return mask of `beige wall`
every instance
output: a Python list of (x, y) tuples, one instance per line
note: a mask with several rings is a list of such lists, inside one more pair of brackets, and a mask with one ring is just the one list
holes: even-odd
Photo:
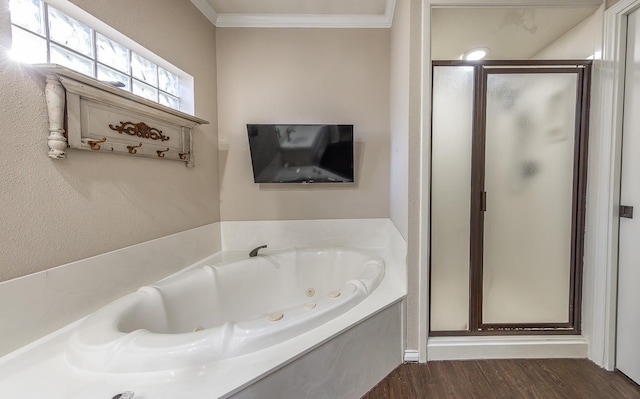
[(599, 59), (602, 51), (604, 11), (606, 6), (603, 4), (591, 15), (560, 37), (532, 57), (532, 59), (586, 59), (595, 55), (595, 59)]
[(188, 169), (182, 163), (71, 150), (66, 160), (51, 160), (46, 156), (47, 118), (42, 78), (7, 60), (5, 55), (11, 41), (7, 0), (0, 0), (0, 85), (3, 90), (0, 109), (2, 132), (0, 136), (0, 226), (0, 281), (47, 269), (65, 263), (213, 222), (219, 221), (217, 167), (215, 29), (188, 0), (115, 0), (104, 2), (77, 0), (73, 2), (121, 32), (193, 76), (196, 84), (195, 103), (196, 115), (213, 123), (196, 129), (195, 146), (196, 168)]
[[(219, 129), (220, 141), (220, 207), (222, 220), (257, 220), (389, 217), (389, 119), (390, 33), (388, 29), (247, 29), (217, 28)], [(355, 184), (337, 185), (254, 184), (246, 128), (246, 123), (341, 123), (354, 125), (355, 147)]]
[(408, 164), (409, 110), (409, 96), (410, 84), (409, 80), (410, 44), (410, 23), (409, 25), (410, 5), (409, 0), (397, 0), (391, 32), (391, 54), (390, 97), (390, 193), (390, 218), (406, 241), (408, 237)]
[(605, 6), (607, 9), (616, 4), (619, 0), (606, 0), (605, 2)]

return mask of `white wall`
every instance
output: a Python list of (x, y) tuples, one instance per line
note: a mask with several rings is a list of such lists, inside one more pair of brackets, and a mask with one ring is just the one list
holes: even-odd
[[(388, 29), (283, 29), (221, 28), (217, 31), (218, 71), (218, 104), (220, 144), (220, 207), (222, 220), (339, 219), (346, 218), (388, 218), (389, 214), (389, 63), (390, 34)], [(356, 182), (352, 184), (315, 184), (307, 185), (285, 184), (254, 184), (246, 128), (246, 123), (338, 123), (354, 125), (355, 150), (354, 165)]]
[(587, 59), (595, 54), (597, 59), (602, 50), (603, 24), (603, 18), (605, 5), (603, 4), (591, 15), (532, 57), (532, 59)]
[[(409, 77), (410, 81), (409, 100), (409, 122), (408, 155), (409, 164), (408, 179), (408, 210), (409, 218), (408, 222), (407, 261), (408, 287), (406, 328), (407, 334), (407, 349), (413, 350), (426, 349), (426, 332), (428, 328), (428, 308), (422, 309), (428, 302), (428, 291), (427, 268), (421, 266), (421, 255), (427, 253), (428, 243), (428, 233), (421, 227), (428, 224), (423, 208), (423, 201), (428, 201), (428, 197), (422, 198), (423, 184), (428, 184), (427, 180), (422, 181), (422, 175), (429, 175), (423, 171), (423, 165), (429, 165), (428, 150), (423, 160), (422, 150), (425, 138), (430, 136), (430, 131), (423, 128), (430, 125), (429, 113), (422, 114), (424, 109), (430, 110), (430, 94), (423, 93), (424, 82), (430, 82), (430, 77), (423, 77), (423, 73), (430, 73), (430, 60), (427, 68), (423, 70), (423, 29), (431, 29), (428, 25), (423, 28), (423, 17), (424, 7), (430, 12), (429, 3), (423, 4), (423, 0), (410, 0), (410, 9), (408, 20), (402, 22), (410, 25), (410, 54)], [(426, 362), (426, 353), (424, 353), (420, 360)], [(426, 33), (428, 42), (431, 34)], [(427, 119), (423, 121), (423, 114)]]
[(10, 45), (10, 19), (7, 0), (0, 0), (0, 84), (3, 89), (0, 110), (2, 133), (0, 137), (0, 202), (2, 206), (0, 213), (0, 281), (51, 268), (55, 266), (206, 224), (219, 221), (217, 170), (216, 87), (215, 29), (189, 1), (153, 0), (96, 2), (89, 0), (75, 0), (74, 3), (188, 73), (195, 77), (195, 115), (212, 122), (195, 130), (195, 154), (197, 166), (189, 170), (183, 163), (70, 150), (66, 160), (52, 160), (47, 157), (47, 118), (43, 78), (9, 61), (5, 55)]
[(603, 76), (598, 61), (602, 55), (603, 39), (604, 10), (618, 1), (607, 1), (592, 15), (537, 54), (534, 59), (546, 59), (571, 58), (582, 59), (595, 55), (591, 96), (592, 100), (589, 140), (589, 152), (588, 159), (589, 163), (586, 220), (585, 247), (583, 268), (582, 303), (582, 333), (587, 339), (589, 343), (589, 358), (598, 364), (607, 367), (606, 356), (600, 351), (604, 346), (600, 332), (601, 326), (596, 324), (603, 319), (598, 313), (601, 309), (602, 304), (594, 302), (598, 289), (596, 282), (599, 266), (597, 262), (597, 238), (598, 216), (597, 212), (599, 187), (598, 176), (602, 167), (599, 157), (603, 132), (600, 129), (599, 100), (602, 96), (601, 77)]
[(410, 54), (409, 50), (410, 38), (410, 26), (407, 22), (409, 18), (410, 6), (409, 0), (397, 0), (391, 32), (390, 122), (391, 127), (390, 134), (390, 217), (404, 238), (408, 239), (408, 164), (409, 110), (409, 70)]

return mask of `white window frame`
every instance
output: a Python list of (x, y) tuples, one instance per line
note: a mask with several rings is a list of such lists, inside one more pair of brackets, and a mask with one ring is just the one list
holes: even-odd
[[(194, 99), (194, 78), (190, 75), (118, 31), (67, 0), (43, 0), (43, 2), (57, 9), (78, 21), (86, 25), (93, 30), (126, 47), (130, 50), (134, 52), (177, 76), (179, 80), (179, 111), (183, 112), (190, 115), (194, 115), (195, 108)], [(25, 29), (17, 25), (15, 26), (21, 29)], [(50, 41), (47, 34), (46, 41)], [(94, 57), (94, 62), (98, 61)]]

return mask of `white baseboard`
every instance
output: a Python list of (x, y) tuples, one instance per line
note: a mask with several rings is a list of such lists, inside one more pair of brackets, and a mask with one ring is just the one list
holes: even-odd
[[(484, 337), (429, 337), (427, 347), (427, 361), (438, 360), (461, 360), (484, 359), (560, 358), (586, 358), (588, 346), (586, 339), (582, 336), (524, 336)], [(407, 354), (407, 350), (404, 355), (407, 362)]]
[(408, 363), (415, 363), (419, 362), (419, 351), (415, 350), (405, 350), (403, 358), (403, 362)]

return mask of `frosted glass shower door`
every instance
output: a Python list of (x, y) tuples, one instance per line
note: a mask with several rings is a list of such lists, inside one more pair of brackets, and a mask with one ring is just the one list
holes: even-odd
[(580, 333), (582, 261), (584, 246), (589, 95), (591, 63), (568, 60), (540, 61), (490, 61), (480, 63), (457, 61), (433, 61), (429, 228), (429, 335), (437, 336)]
[(464, 331), (469, 329), (469, 261), (471, 154), (474, 102), (474, 68), (469, 66), (436, 66), (433, 70), (433, 112), (435, 116), (432, 123), (431, 192), (431, 291), (430, 325), (432, 331)]
[(570, 323), (570, 309), (572, 266), (575, 181), (574, 173), (578, 77), (576, 73), (490, 71), (486, 75), (486, 96), (484, 146), (484, 215), (482, 253), (482, 325), (561, 325)]

